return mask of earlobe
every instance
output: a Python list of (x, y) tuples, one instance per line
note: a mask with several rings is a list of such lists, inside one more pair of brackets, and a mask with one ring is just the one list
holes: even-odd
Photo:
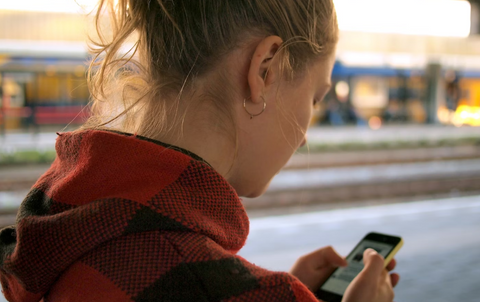
[(283, 42), (281, 38), (277, 36), (269, 36), (260, 41), (254, 51), (251, 61), (248, 73), (248, 84), (250, 89), (251, 95), (250, 97), (252, 102), (257, 103), (262, 102), (262, 98), (268, 85), (272, 83), (276, 77), (276, 71), (273, 67), (274, 57)]

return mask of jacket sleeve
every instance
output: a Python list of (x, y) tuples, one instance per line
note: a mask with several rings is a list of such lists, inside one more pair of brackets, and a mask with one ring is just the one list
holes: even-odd
[(317, 302), (319, 301), (310, 290), (298, 280), (295, 279), (289, 282), (268, 287), (262, 287), (243, 293), (240, 295), (224, 300), (224, 302), (262, 302), (266, 301), (305, 302)]

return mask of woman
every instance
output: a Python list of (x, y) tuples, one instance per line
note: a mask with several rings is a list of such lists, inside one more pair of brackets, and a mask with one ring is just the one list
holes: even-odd
[[(89, 73), (92, 96), (92, 116), (80, 131), (59, 134), (57, 141), (57, 158), (50, 169), (36, 183), (21, 206), (15, 226), (3, 230), (0, 235), (2, 249), (1, 280), (4, 294), (9, 301), (174, 301), (317, 301), (313, 293), (335, 267), (347, 264), (330, 246), (298, 259), (290, 274), (267, 271), (239, 257), (237, 253), (245, 243), (248, 232), (248, 219), (238, 196), (256, 197), (263, 193), (271, 180), (298, 147), (306, 143), (305, 135), (315, 104), (328, 92), (338, 34), (335, 10), (331, 0), (119, 0), (115, 8), (112, 1), (102, 0), (97, 11), (97, 31), (102, 28), (101, 16), (106, 12), (111, 13), (113, 34), (103, 34), (93, 50), (96, 54)], [(393, 285), (398, 282), (398, 276), (383, 269), (383, 258), (371, 249), (365, 252), (365, 268), (349, 287), (343, 301), (393, 301)], [(132, 39), (136, 42), (130, 52), (123, 50), (121, 46)]]

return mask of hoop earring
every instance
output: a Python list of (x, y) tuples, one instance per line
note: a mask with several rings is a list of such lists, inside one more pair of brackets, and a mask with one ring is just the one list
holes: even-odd
[(247, 99), (251, 100), (251, 96), (245, 99), (244, 98), (243, 106), (248, 115), (250, 115), (250, 119), (254, 119), (252, 118), (260, 115), (265, 111), (266, 107), (266, 102), (264, 98), (262, 97), (263, 102), (263, 106), (262, 111), (256, 114), (254, 114), (250, 113), (246, 107), (246, 101)]

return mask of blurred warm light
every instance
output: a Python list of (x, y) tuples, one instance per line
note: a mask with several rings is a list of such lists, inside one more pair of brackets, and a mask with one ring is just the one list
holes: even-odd
[(46, 75), (51, 77), (54, 76), (55, 76), (56, 72), (56, 66), (52, 65), (48, 65), (45, 69), (45, 71)]
[(80, 77), (84, 77), (85, 75), (86, 70), (85, 66), (81, 65), (79, 65), (75, 67), (74, 72), (75, 76)]
[(453, 114), (449, 109), (443, 106), (439, 108), (437, 114), (438, 120), (443, 124), (449, 124), (452, 122)]
[(382, 124), (382, 121), (380, 117), (374, 116), (370, 118), (368, 123), (370, 128), (373, 130), (377, 130), (381, 128)]
[(335, 86), (335, 92), (339, 100), (339, 101), (343, 102), (348, 100), (348, 97), (350, 92), (350, 88), (347, 82), (343, 81), (339, 81)]
[(457, 109), (453, 117), (452, 123), (456, 126), (459, 127), (463, 125), (478, 126), (480, 126), (480, 107), (477, 107), (462, 105), (457, 108)]
[(79, 13), (90, 12), (94, 8), (98, 1), (99, 0), (19, 0), (15, 1), (9, 0), (0, 0), (0, 10), (30, 11), (41, 12), (71, 13)]
[(469, 36), (471, 25), (471, 7), (469, 2), (464, 0), (350, 0), (334, 0), (337, 12), (339, 25), (340, 29), (346, 31), (353, 31), (417, 35), (436, 36), (463, 37)]

